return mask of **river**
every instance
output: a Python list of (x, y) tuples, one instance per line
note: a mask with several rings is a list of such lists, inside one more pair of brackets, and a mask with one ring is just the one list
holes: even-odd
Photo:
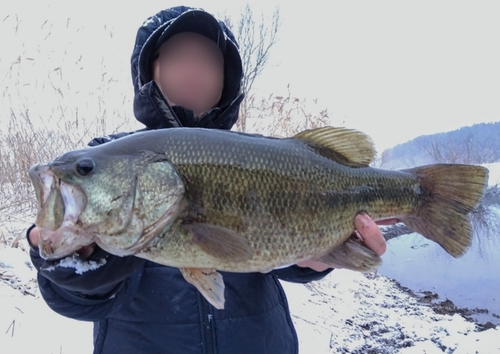
[(416, 233), (401, 236), (389, 241), (387, 250), (383, 257), (383, 265), (379, 269), (379, 273), (397, 281), (416, 292), (429, 291), (437, 293), (441, 300), (449, 299), (458, 307), (476, 308), (487, 309), (490, 313), (473, 316), (481, 322), (489, 321), (500, 326), (500, 232), (487, 232), (475, 231), (473, 242), (468, 252), (460, 258), (456, 259), (445, 252), (440, 246)]

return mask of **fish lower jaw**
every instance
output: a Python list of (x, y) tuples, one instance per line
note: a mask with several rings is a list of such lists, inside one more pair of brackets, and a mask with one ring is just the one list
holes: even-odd
[(76, 228), (74, 224), (65, 222), (61, 227), (56, 230), (47, 230), (40, 227), (39, 251), (42, 258), (49, 260), (59, 259), (67, 256), (75, 252), (81, 248), (90, 244), (94, 241), (92, 236), (89, 235)]

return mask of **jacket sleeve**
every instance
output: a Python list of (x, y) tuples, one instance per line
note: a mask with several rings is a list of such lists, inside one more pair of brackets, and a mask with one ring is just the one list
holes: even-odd
[(291, 266), (286, 268), (273, 270), (270, 274), (276, 275), (279, 279), (290, 282), (297, 283), (307, 283), (313, 281), (319, 280), (323, 278), (330, 273), (334, 269), (328, 269), (322, 272), (316, 271), (310, 268), (300, 267), (296, 265)]
[[(91, 256), (83, 262), (76, 254), (60, 260), (49, 261), (40, 257), (39, 250), (31, 245), (30, 256), (33, 264), (38, 272), (37, 279), (41, 295), (51, 309), (64, 316), (80, 320), (96, 321), (103, 319), (123, 304), (131, 300), (137, 289), (137, 283), (143, 268), (145, 260), (133, 256), (125, 257), (114, 256), (97, 247)], [(28, 235), (34, 225), (27, 230)]]

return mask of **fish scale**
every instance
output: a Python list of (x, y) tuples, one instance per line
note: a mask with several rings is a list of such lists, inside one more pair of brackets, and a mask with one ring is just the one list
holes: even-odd
[[(361, 211), (366, 211), (374, 217), (398, 215), (414, 209), (419, 197), (415, 191), (416, 177), (409, 174), (366, 168), (353, 169), (339, 164), (318, 154), (299, 141), (289, 140), (285, 145), (281, 139), (270, 140), (265, 144), (254, 144), (252, 136), (248, 137), (244, 135), (238, 145), (226, 150), (215, 134), (213, 140), (186, 131), (185, 135), (179, 134), (173, 135), (165, 152), (172, 160), (181, 175), (186, 176), (186, 196), (190, 202), (189, 221), (201, 223), (213, 223), (235, 231), (248, 240), (254, 253), (252, 259), (245, 262), (229, 262), (221, 264), (221, 260), (201, 252), (194, 255), (199, 249), (190, 244), (190, 235), (177, 228), (170, 229), (156, 247), (162, 249), (164, 258), (177, 258), (168, 254), (178, 248), (194, 247), (193, 256), (199, 262), (205, 256), (203, 267), (236, 272), (262, 270), (323, 254), (348, 239), (354, 230), (354, 217)], [(185, 254), (176, 266), (186, 266), (190, 261), (189, 256)], [(176, 240), (176, 235), (184, 235), (185, 239)], [(398, 192), (388, 196), (387, 190)], [(309, 158), (304, 161), (304, 154)]]

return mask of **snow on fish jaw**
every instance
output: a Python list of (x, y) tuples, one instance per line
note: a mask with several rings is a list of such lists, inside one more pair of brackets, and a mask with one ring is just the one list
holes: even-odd
[(55, 271), (56, 267), (65, 268), (71, 268), (75, 270), (75, 274), (83, 275), (83, 273), (97, 269), (105, 265), (106, 263), (106, 259), (102, 258), (97, 261), (87, 260), (82, 260), (77, 254), (73, 254), (59, 260), (54, 264), (44, 268), (41, 268), (45, 271)]

